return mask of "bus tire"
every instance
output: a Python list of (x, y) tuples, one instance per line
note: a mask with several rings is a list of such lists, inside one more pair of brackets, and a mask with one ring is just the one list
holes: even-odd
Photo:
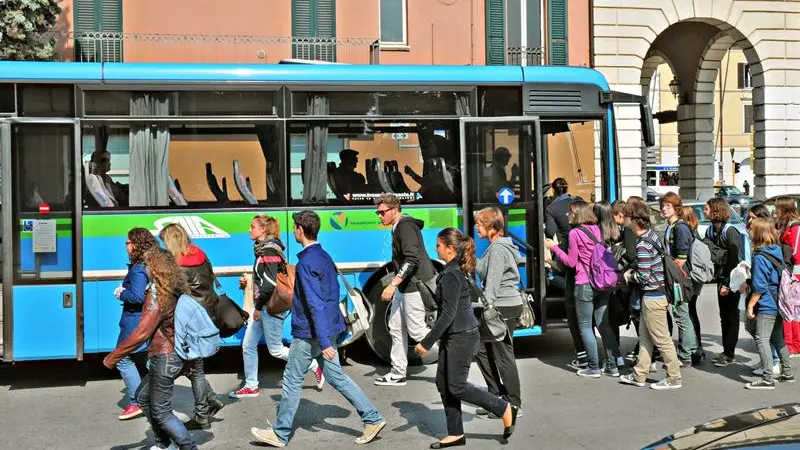
[[(376, 355), (387, 363), (391, 363), (390, 353), (392, 344), (388, 326), (388, 318), (390, 303), (382, 300), (381, 295), (385, 287), (388, 286), (394, 276), (394, 272), (385, 266), (375, 273), (366, 284), (364, 288), (366, 292), (367, 298), (371, 305), (373, 313), (371, 317), (370, 329), (365, 333), (369, 346)], [(438, 360), (438, 346), (421, 357), (414, 352), (415, 343), (410, 337), (407, 354), (409, 366), (413, 366), (433, 364)], [(435, 321), (436, 312), (426, 314), (426, 321), (430, 327)]]

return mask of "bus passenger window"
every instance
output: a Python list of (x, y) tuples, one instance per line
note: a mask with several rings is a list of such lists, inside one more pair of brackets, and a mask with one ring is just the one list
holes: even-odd
[(454, 203), (458, 201), (460, 189), (459, 163), (456, 138), (458, 131), (457, 121), (421, 121), (414, 123), (394, 123), (383, 121), (330, 122), (324, 127), (320, 123), (296, 122), (289, 124), (291, 197), (294, 204), (372, 204), (374, 198), (385, 192), (395, 193), (406, 203)]
[(601, 143), (606, 141), (603, 137), (603, 122), (599, 120), (573, 120), (571, 121), (542, 121), (542, 133), (545, 137), (546, 151), (546, 174), (545, 179), (551, 181), (557, 178), (564, 178), (568, 184), (568, 193), (575, 197), (579, 197), (589, 202), (604, 198), (602, 192), (603, 187), (602, 182), (604, 178), (595, 166), (595, 153), (607, 154), (608, 149), (601, 148)]

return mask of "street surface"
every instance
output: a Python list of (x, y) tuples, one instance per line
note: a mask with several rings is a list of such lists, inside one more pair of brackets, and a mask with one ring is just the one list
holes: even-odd
[[(582, 379), (566, 366), (572, 357), (568, 331), (560, 330), (543, 337), (517, 340), (518, 367), (523, 381), (524, 416), (519, 420), (515, 434), (507, 445), (501, 440), (501, 421), (473, 416), (474, 407), (465, 406), (465, 428), (470, 448), (607, 449), (637, 449), (673, 432), (711, 419), (759, 407), (797, 401), (800, 385), (780, 385), (772, 392), (747, 391), (743, 382), (754, 380), (749, 368), (758, 362), (752, 340), (741, 328), (737, 363), (722, 370), (710, 364), (683, 370), (683, 389), (661, 392), (619, 384), (616, 378)], [(50, 362), (0, 366), (0, 446), (10, 449), (107, 449), (120, 450), (149, 448), (154, 441), (144, 418), (121, 423), (116, 418), (125, 402), (118, 372), (105, 370), (97, 357), (81, 362)], [(375, 450), (425, 448), (446, 432), (443, 409), (434, 384), (435, 367), (414, 368), (407, 387), (375, 387), (371, 379), (389, 369), (359, 344), (349, 352), (349, 365), (345, 369), (372, 399), (389, 423), (378, 439), (367, 447)], [(210, 431), (193, 432), (200, 449), (250, 449), (262, 447), (251, 436), (249, 430), (275, 418), (282, 364), (261, 350), (261, 397), (230, 402), (219, 414)], [(309, 376), (295, 423), (296, 433), (288, 448), (354, 449), (353, 440), (362, 433), (358, 414), (330, 386), (318, 393)], [(239, 349), (225, 349), (207, 369), (209, 382), (221, 395), (239, 384), (241, 357)], [(710, 359), (721, 349), (716, 300), (711, 286), (705, 288), (699, 306), (706, 350)], [(187, 378), (181, 378), (175, 390), (174, 409), (182, 414), (191, 413), (193, 401)], [(628, 352), (635, 343), (633, 330), (626, 330), (622, 350)], [(483, 381), (475, 365), (469, 379), (483, 386)], [(662, 370), (651, 378), (658, 380), (664, 375)]]

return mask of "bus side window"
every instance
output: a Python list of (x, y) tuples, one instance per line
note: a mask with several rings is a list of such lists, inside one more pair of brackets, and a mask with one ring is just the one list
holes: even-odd
[(647, 170), (649, 171), (646, 171), (646, 175), (647, 179), (646, 180), (647, 186), (656, 186), (656, 171), (651, 170)]

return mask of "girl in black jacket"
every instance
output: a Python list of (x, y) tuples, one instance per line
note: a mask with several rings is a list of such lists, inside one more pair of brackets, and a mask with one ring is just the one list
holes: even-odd
[[(254, 311), (248, 323), (242, 343), (245, 382), (240, 388), (229, 393), (230, 398), (256, 398), (260, 393), (258, 375), (258, 345), (263, 335), (269, 354), (277, 359), (288, 360), (289, 350), (282, 342), (284, 322), (290, 311), (273, 314), (268, 313), (267, 306), (277, 282), (277, 275), (280, 264), (285, 264), (284, 247), (279, 237), (280, 231), (279, 223), (275, 218), (260, 214), (254, 217), (249, 230), (250, 236), (254, 243), (253, 285), (254, 289)], [(324, 377), (317, 361), (313, 360), (310, 369), (317, 381), (317, 388), (321, 389), (324, 383)], [(244, 288), (246, 280), (243, 276), (240, 280), (240, 287)]]
[(504, 427), (503, 437), (507, 440), (513, 433), (518, 409), (507, 401), (473, 385), (467, 381), (470, 367), (481, 342), (478, 330), (478, 322), (473, 312), (469, 278), (473, 277), (476, 264), (474, 240), (454, 228), (446, 228), (438, 234), (436, 248), (439, 258), (447, 263), (437, 280), (436, 301), (438, 305), (438, 318), (429, 333), (415, 348), (416, 354), (425, 355), (435, 342), (439, 341), (439, 355), (436, 379), (437, 388), (441, 396), (445, 411), (448, 435), (430, 446), (434, 449), (465, 445), (461, 406), (462, 401), (481, 407), (502, 419)]

